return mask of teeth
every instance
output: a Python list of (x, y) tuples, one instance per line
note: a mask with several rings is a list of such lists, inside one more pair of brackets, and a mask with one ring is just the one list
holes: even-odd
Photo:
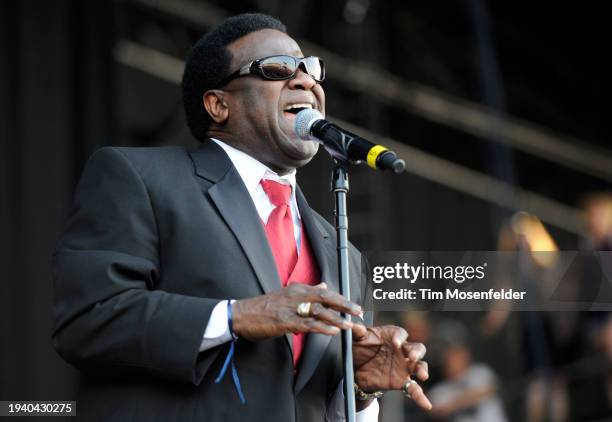
[(312, 109), (313, 108), (312, 104), (306, 103), (295, 103), (297, 104), (292, 104), (284, 108), (285, 111), (293, 109), (304, 108)]

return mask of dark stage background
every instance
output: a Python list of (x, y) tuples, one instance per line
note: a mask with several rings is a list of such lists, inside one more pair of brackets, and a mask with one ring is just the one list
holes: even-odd
[[(74, 398), (77, 374), (56, 355), (50, 343), (52, 283), (50, 273), (51, 253), (65, 223), (73, 190), (88, 155), (103, 145), (195, 145), (185, 126), (178, 84), (183, 59), (192, 43), (226, 15), (252, 10), (270, 13), (283, 20), (306, 54), (320, 54), (328, 65), (327, 96), (328, 116), (393, 147), (407, 161), (408, 173), (396, 178), (361, 167), (353, 169), (350, 194), (351, 240), (363, 250), (496, 250), (499, 246), (500, 229), (517, 210), (538, 216), (560, 249), (578, 249), (586, 240), (582, 199), (587, 193), (609, 191), (612, 178), (611, 130), (609, 124), (610, 69), (607, 58), (610, 36), (608, 16), (597, 3), (495, 2), (476, 0), (415, 2), (360, 0), (239, 1), (151, 0), (80, 1), (8, 0), (0, 2), (0, 269), (0, 400), (58, 400)], [(313, 207), (332, 219), (332, 198), (328, 188), (331, 162), (322, 149), (313, 162), (297, 176)], [(521, 371), (501, 396), (512, 420), (522, 420), (524, 399), (513, 392), (524, 389), (530, 373)], [(503, 366), (488, 337), (490, 354), (485, 346), (475, 355), (503, 373)]]

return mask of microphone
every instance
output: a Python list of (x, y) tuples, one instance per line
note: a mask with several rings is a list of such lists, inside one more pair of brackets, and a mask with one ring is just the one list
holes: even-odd
[(398, 175), (405, 170), (405, 162), (392, 151), (381, 145), (377, 145), (350, 132), (324, 119), (321, 113), (313, 109), (305, 109), (296, 114), (295, 125), (295, 132), (302, 140), (317, 141), (321, 142), (332, 157), (345, 162), (359, 163), (364, 160), (371, 168), (382, 170), (391, 170)]

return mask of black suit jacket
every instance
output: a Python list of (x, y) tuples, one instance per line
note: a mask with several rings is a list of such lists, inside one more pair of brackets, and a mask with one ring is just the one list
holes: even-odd
[[(69, 223), (54, 255), (55, 328), (53, 338), (57, 352), (67, 361), (77, 366), (83, 375), (76, 413), (81, 420), (144, 421), (324, 421), (328, 403), (341, 379), (340, 336), (309, 335), (296, 374), (293, 369), (290, 335), (254, 342), (239, 339), (234, 357), (247, 403), (241, 406), (230, 373), (218, 384), (214, 383), (228, 350), (228, 343), (200, 353), (199, 348), (211, 311), (220, 300), (246, 298), (270, 292), (282, 287), (260, 218), (240, 176), (223, 150), (210, 140), (193, 153), (177, 147), (151, 148), (103, 148), (90, 157), (78, 186)], [(338, 286), (334, 228), (309, 207), (299, 187), (296, 200), (323, 279), (336, 292)], [(351, 298), (361, 304), (360, 256), (353, 247), (350, 254)]]

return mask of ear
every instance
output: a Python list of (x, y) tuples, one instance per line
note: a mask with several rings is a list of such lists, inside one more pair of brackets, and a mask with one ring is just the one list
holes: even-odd
[(228, 119), (229, 115), (229, 108), (223, 96), (227, 94), (223, 91), (214, 89), (205, 92), (203, 96), (203, 102), (204, 106), (208, 113), (211, 117), (214, 122), (218, 124), (222, 124)]

